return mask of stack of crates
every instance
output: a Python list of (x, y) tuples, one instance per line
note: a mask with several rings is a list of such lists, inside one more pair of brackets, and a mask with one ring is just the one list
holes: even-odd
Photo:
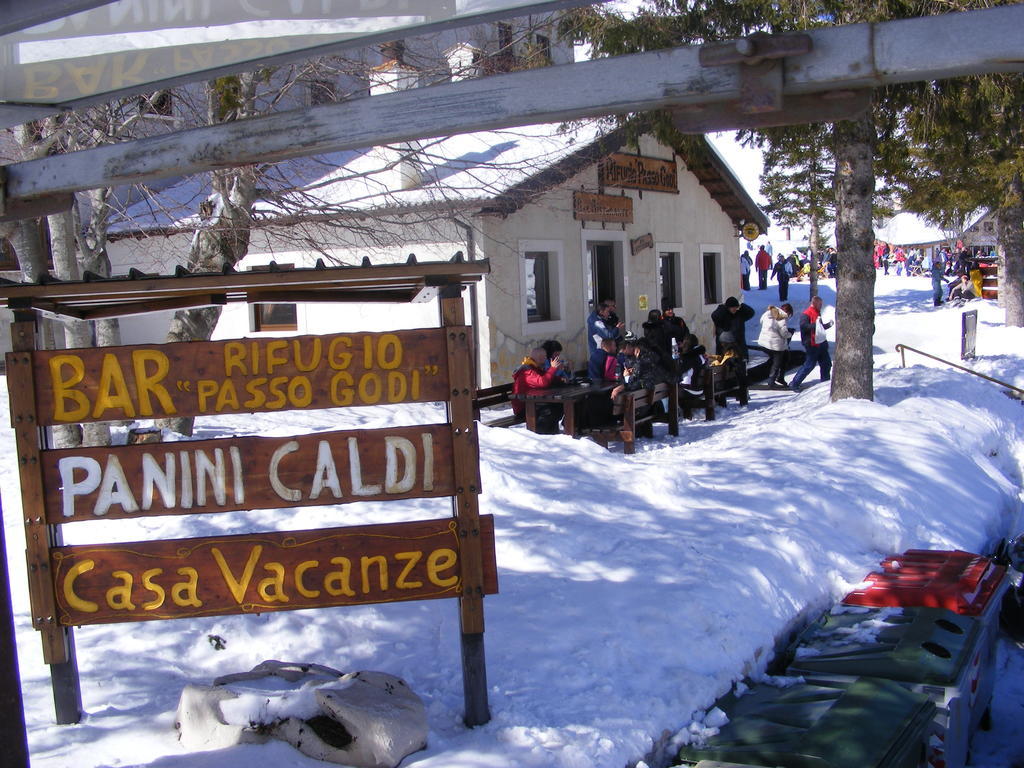
[(975, 619), (937, 608), (853, 608), (854, 612), (828, 614), (803, 632), (796, 642), (794, 658), (786, 674), (803, 676), (808, 682), (829, 682), (854, 679), (859, 676), (891, 680), (930, 698), (937, 708), (926, 737), (925, 764), (931, 768), (961, 768), (966, 764), (972, 725), (972, 695), (977, 683), (978, 668), (972, 663), (979, 654), (980, 630)]
[(849, 682), (802, 683), (783, 688), (762, 684), (754, 686), (738, 697), (730, 693), (717, 704), (731, 719), (707, 745), (700, 747), (682, 747), (678, 756), (682, 765), (782, 766), (786, 768), (919, 768), (922, 744), (936, 708), (927, 697), (885, 679), (860, 678)]
[(988, 557), (962, 551), (908, 550), (900, 555), (893, 555), (881, 561), (882, 571), (870, 573), (864, 580), (865, 585), (850, 593), (842, 600), (843, 604), (876, 607), (894, 606), (905, 607), (939, 607), (975, 619), (979, 626), (980, 636), (977, 653), (969, 663), (976, 672), (972, 679), (970, 732), (974, 731), (986, 719), (994, 686), (996, 665), (996, 648), (999, 632), (999, 613), (1003, 597), (1009, 585), (1006, 566), (998, 564)]
[(705, 746), (680, 749), (680, 764), (702, 768), (764, 766), (801, 768), (964, 768), (971, 736), (982, 721), (990, 703), (995, 677), (995, 648), (998, 635), (1000, 602), (1007, 587), (1006, 568), (983, 556), (960, 551), (909, 550), (882, 560), (882, 571), (869, 574), (861, 587), (847, 595), (840, 606), (803, 632), (790, 649), (792, 660), (786, 674), (804, 681), (784, 689), (758, 684), (739, 697), (731, 693), (715, 704), (731, 719)]

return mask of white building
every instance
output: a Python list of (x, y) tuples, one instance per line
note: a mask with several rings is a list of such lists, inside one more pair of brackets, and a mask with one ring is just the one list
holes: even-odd
[[(249, 254), (237, 269), (311, 267), (318, 258), (337, 264), (381, 263), (448, 260), (460, 252), (465, 259), (488, 259), (491, 271), (483, 285), (467, 294), (467, 314), (477, 328), (481, 386), (510, 380), (512, 371), (532, 346), (551, 337), (563, 343), (567, 357), (583, 366), (586, 355), (585, 322), (593, 303), (611, 297), (628, 329), (640, 334), (648, 313), (667, 299), (703, 341), (711, 339), (710, 312), (729, 295), (738, 295), (740, 282), (736, 246), (737, 230), (744, 221), (767, 222), (709, 144), (707, 158), (690, 166), (670, 149), (645, 136), (631, 149), (618, 132), (601, 134), (592, 126), (565, 134), (549, 125), (484, 133), (421, 144), (413, 150), (386, 148), (355, 154), (303, 188), (315, 190), (327, 219), (254, 232)], [(215, 338), (229, 338), (263, 334), (300, 334), (435, 325), (438, 311), (433, 305), (396, 307), (385, 304), (343, 310), (331, 305), (233, 305), (225, 308)], [(184, 221), (113, 241), (109, 253), (118, 273), (185, 260), (195, 220)], [(155, 317), (121, 327), (125, 344), (161, 339), (166, 320)], [(316, 226), (316, 248), (302, 244), (303, 226)], [(264, 217), (281, 213), (265, 202), (258, 207)], [(144, 218), (135, 210), (136, 227)]]
[[(504, 382), (532, 346), (548, 338), (558, 339), (577, 368), (586, 365), (585, 321), (595, 302), (611, 298), (628, 329), (639, 334), (648, 312), (667, 300), (706, 344), (711, 340), (710, 312), (729, 295), (739, 295), (737, 236), (742, 224), (753, 221), (765, 232), (769, 223), (710, 144), (686, 159), (647, 135), (631, 147), (622, 133), (590, 123), (565, 131), (556, 126), (530, 126), (289, 161), (272, 167), (273, 186), (259, 199), (248, 255), (236, 269), (298, 268), (314, 266), (318, 258), (329, 264), (388, 263), (460, 258), (488, 260), (491, 272), (484, 284), (466, 293), (467, 314), (476, 328), (480, 386)], [(549, 17), (483, 26), (382, 46), (380, 55), (366, 54), (366, 78), (310, 79), (307, 103), (340, 96), (348, 98), (431, 84), (441, 76), (422, 65), (440, 55), (448, 79), (470, 77), (517, 67), (570, 62), (571, 48), (555, 45)], [(195, 230), (205, 225), (198, 211), (210, 192), (204, 177), (171, 182), (152, 195), (128, 205), (125, 217), (112, 226), (108, 252), (114, 276), (131, 269), (163, 275), (185, 262)], [(214, 338), (272, 334), (302, 334), (436, 325), (437, 306), (397, 306), (385, 303), (351, 306), (284, 303), (225, 307)], [(120, 324), (123, 344), (147, 343), (163, 339), (169, 316), (145, 315)], [(430, 91), (424, 88), (424, 109), (430, 109)], [(175, 105), (161, 105), (174, 120)]]

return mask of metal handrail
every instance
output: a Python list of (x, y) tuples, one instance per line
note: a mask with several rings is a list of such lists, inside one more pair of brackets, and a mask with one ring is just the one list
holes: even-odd
[(958, 369), (972, 374), (979, 377), (997, 384), (1015, 392), (1020, 396), (1024, 395), (1024, 389), (1015, 386), (995, 378), (991, 377), (968, 368), (918, 349), (902, 344), (897, 344), (896, 349), (901, 355), (901, 367), (906, 367), (905, 356), (905, 351), (911, 351)]

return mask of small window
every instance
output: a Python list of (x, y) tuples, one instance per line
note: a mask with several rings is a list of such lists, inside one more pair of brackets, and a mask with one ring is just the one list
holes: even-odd
[(498, 44), (499, 51), (511, 53), (511, 49), (513, 45), (513, 29), (511, 24), (506, 22), (497, 22)]
[(719, 304), (722, 300), (721, 291), (720, 254), (712, 251), (702, 251), (703, 281), (703, 299), (705, 305)]
[(994, 232), (994, 222), (990, 221), (983, 222), (984, 232), (989, 233)]
[(527, 321), (531, 323), (549, 321), (553, 319), (551, 308), (553, 303), (551, 293), (552, 283), (551, 276), (552, 270), (551, 253), (538, 251), (529, 251), (525, 253), (526, 265), (526, 290), (525, 297), (527, 316)]
[(258, 303), (253, 305), (254, 331), (294, 331), (298, 330), (296, 305), (292, 303)]
[[(259, 332), (282, 331), (298, 331), (297, 312), (297, 307), (295, 303), (266, 302), (252, 304), (253, 331)], [(251, 266), (250, 271), (257, 272), (270, 272), (270, 265)], [(277, 268), (283, 270), (294, 269), (294, 264), (277, 264)]]
[(551, 46), (550, 38), (544, 35), (535, 34), (533, 42), (533, 56), (538, 64), (548, 64), (552, 63)]
[(682, 306), (679, 296), (679, 270), (680, 254), (676, 252), (660, 252), (659, 259), (660, 301), (674, 307)]

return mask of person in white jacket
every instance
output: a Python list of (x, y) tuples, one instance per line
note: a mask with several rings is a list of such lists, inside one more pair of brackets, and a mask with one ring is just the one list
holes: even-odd
[(771, 369), (769, 376), (769, 385), (771, 389), (784, 388), (788, 386), (784, 378), (784, 368), (786, 353), (794, 331), (786, 325), (793, 314), (792, 304), (785, 303), (778, 307), (770, 305), (760, 318), (761, 329), (757, 344), (770, 351)]

